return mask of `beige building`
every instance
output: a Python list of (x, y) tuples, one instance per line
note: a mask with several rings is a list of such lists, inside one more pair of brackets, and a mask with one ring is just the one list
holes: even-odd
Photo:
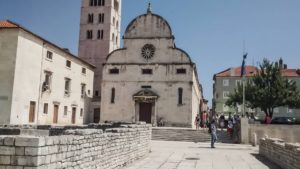
[(71, 54), (68, 50), (63, 49), (20, 26), (10, 21), (0, 21), (0, 118), (0, 123), (11, 124), (81, 124), (89, 120), (88, 113), (89, 104), (92, 97), (93, 89), (94, 66), (93, 66)]
[(90, 122), (99, 122), (100, 116), (101, 85), (102, 75), (102, 68), (106, 58), (109, 53), (114, 50), (120, 47), (120, 35), (121, 13), (121, 0), (82, 0), (81, 16), (80, 23), (79, 52), (78, 53), (79, 57), (88, 62), (96, 66), (94, 77), (94, 94), (92, 104), (90, 109), (91, 115), (93, 120)]
[(108, 55), (103, 71), (101, 110), (101, 121), (120, 121), (131, 122), (144, 121), (156, 125), (161, 121), (165, 126), (194, 127), (194, 120), (196, 115), (200, 110), (200, 101), (202, 98), (202, 89), (197, 76), (196, 66), (185, 51), (176, 47), (174, 41), (174, 37), (170, 26), (166, 20), (160, 16), (152, 13), (149, 5), (147, 13), (136, 18), (127, 26), (124, 37), (124, 47), (114, 51)]

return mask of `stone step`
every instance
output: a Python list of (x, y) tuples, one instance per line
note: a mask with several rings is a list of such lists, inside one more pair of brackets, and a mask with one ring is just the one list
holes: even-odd
[[(168, 128), (161, 127), (159, 128), (152, 128), (152, 140), (174, 141), (196, 142), (209, 142), (211, 138), (211, 136), (207, 131), (207, 129), (203, 129), (197, 130), (181, 128), (172, 128), (168, 127)], [(231, 138), (227, 135), (226, 131), (224, 131), (218, 130), (217, 133), (218, 138), (218, 142), (227, 143), (232, 143), (232, 142)]]

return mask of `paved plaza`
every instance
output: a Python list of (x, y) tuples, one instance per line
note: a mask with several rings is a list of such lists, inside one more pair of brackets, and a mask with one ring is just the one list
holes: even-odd
[(273, 164), (263, 157), (258, 154), (258, 147), (253, 147), (249, 145), (232, 144), (228, 144), (216, 143), (216, 149), (210, 149), (210, 143), (177, 142), (169, 141), (152, 141), (152, 152), (146, 157), (124, 168), (125, 169), (281, 169)]

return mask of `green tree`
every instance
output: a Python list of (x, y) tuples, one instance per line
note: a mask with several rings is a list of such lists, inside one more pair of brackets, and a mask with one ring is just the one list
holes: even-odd
[[(253, 77), (248, 79), (245, 83), (245, 106), (253, 109), (255, 108), (259, 108), (264, 111), (266, 116), (272, 117), (275, 108), (282, 106), (288, 106), (291, 108), (300, 108), (300, 94), (298, 88), (297, 90), (296, 82), (292, 80), (288, 80), (287, 78), (282, 76), (281, 71), (280, 65), (277, 63), (273, 63), (266, 59), (264, 59), (256, 73)], [(233, 106), (235, 107), (242, 104), (243, 93), (243, 89), (242, 85), (238, 85), (234, 92), (229, 95), (229, 98), (226, 103), (227, 106)]]

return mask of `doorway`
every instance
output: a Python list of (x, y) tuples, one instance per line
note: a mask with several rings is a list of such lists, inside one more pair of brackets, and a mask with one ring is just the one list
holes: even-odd
[(53, 123), (56, 124), (58, 123), (58, 114), (59, 106), (58, 105), (54, 105), (53, 119)]
[(139, 103), (139, 121), (145, 121), (147, 123), (151, 123), (152, 106), (152, 103), (145, 103), (141, 102), (143, 103)]
[(72, 116), (71, 123), (74, 124), (76, 123), (76, 107), (73, 107), (72, 110)]
[(33, 101), (30, 102), (29, 115), (29, 123), (33, 123), (35, 118), (35, 111), (36, 103)]
[(99, 123), (100, 121), (100, 108), (95, 108), (94, 111), (94, 123)]

